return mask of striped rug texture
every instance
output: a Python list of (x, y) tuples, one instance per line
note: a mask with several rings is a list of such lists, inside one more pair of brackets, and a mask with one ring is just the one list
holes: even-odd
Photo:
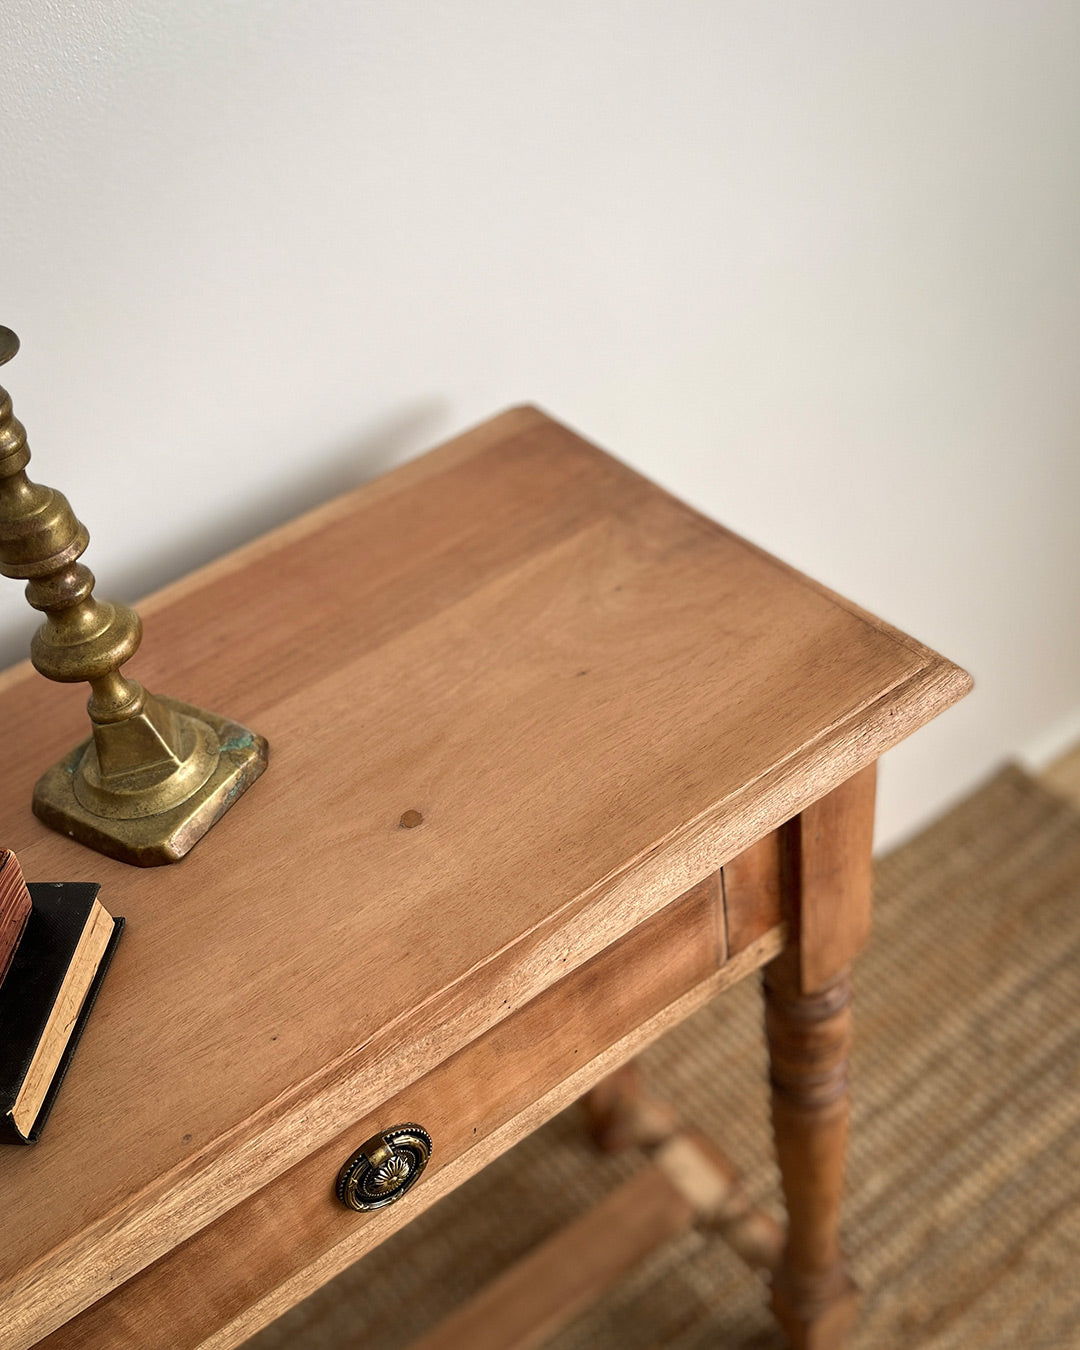
[[(856, 1350), (1080, 1350), (1080, 813), (1011, 766), (914, 840), (878, 863), (875, 938), (855, 971), (854, 1109), (844, 1241), (864, 1297)], [(635, 1157), (599, 1158), (586, 1143), (576, 1109), (566, 1112), (248, 1343), (248, 1350), (404, 1350), (410, 1340), (639, 1165)], [(778, 1350), (783, 1345), (764, 1306), (764, 1285), (714, 1237), (693, 1232), (657, 1252), (602, 1301), (550, 1342), (552, 1350)], [(712, 1134), (740, 1166), (753, 1197), (779, 1215), (778, 1182), (769, 1154), (764, 1061), (757, 982), (748, 980), (671, 1032), (643, 1057), (650, 1089), (674, 1103), (684, 1118)]]

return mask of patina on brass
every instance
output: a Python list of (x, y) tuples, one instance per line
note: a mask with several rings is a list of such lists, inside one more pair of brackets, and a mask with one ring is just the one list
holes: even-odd
[(415, 1124), (403, 1124), (382, 1132), (367, 1140), (344, 1164), (337, 1179), (335, 1194), (344, 1206), (359, 1211), (378, 1209), (394, 1203), (415, 1184), (426, 1165), (432, 1150), (432, 1141), (426, 1130)]
[[(93, 598), (94, 574), (78, 561), (90, 539), (62, 493), (29, 481), (24, 470), (30, 458), (24, 427), (13, 415), (10, 396), (0, 388), (0, 573), (27, 581), (27, 601), (47, 616), (31, 642), (31, 658), (38, 671), (57, 682), (90, 682), (89, 712), (93, 735), (42, 776), (34, 789), (33, 810), (47, 825), (110, 856), (145, 867), (181, 859), (262, 772), (267, 761), (267, 741), (236, 722), (173, 699), (148, 693), (137, 681), (121, 676), (119, 668), (137, 651), (141, 637), (141, 620), (129, 607)], [(10, 330), (0, 327), (0, 365), (15, 356), (20, 342)]]

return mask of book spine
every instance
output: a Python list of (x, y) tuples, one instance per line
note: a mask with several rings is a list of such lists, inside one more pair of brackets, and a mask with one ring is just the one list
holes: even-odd
[(8, 850), (0, 850), (0, 984), (6, 975), (24, 931), (32, 906), (31, 897), (15, 854)]
[(118, 916), (113, 919), (113, 932), (93, 980), (90, 985), (65, 1050), (26, 1142), (36, 1141), (50, 1113), (93, 1008), (126, 922), (124, 916)]

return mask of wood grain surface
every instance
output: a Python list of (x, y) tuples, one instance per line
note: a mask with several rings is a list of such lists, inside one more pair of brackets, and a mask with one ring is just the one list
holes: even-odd
[[(147, 636), (131, 671), (149, 687), (238, 718), (270, 739), (270, 770), (180, 865), (145, 872), (102, 858), (43, 828), (28, 811), (35, 777), (86, 734), (83, 690), (50, 685), (23, 665), (0, 677), (5, 772), (0, 777), (0, 843), (16, 850), (29, 880), (98, 880), (104, 905), (130, 925), (44, 1138), (34, 1149), (0, 1153), (0, 1296), (10, 1348), (28, 1345), (319, 1148), (942, 710), (968, 689), (964, 672), (693, 512), (535, 409), (518, 409), (179, 583), (142, 607)], [(410, 809), (424, 817), (415, 829), (398, 824)]]
[(810, 994), (826, 986), (846, 969), (863, 948), (870, 934), (873, 885), (872, 851), (877, 764), (870, 764), (794, 818), (779, 834), (783, 858), (782, 873), (793, 936), (798, 945), (801, 991)]
[[(546, 991), (368, 1116), (41, 1341), (39, 1350), (229, 1350), (332, 1277), (555, 1114), (670, 1027), (777, 955), (786, 937), (783, 926), (720, 966), (710, 894), (698, 888)], [(333, 1196), (332, 1180), (358, 1143), (382, 1128), (413, 1119), (431, 1130), (435, 1151), (423, 1177), (406, 1198), (389, 1209), (364, 1215), (343, 1210)]]
[(776, 830), (762, 837), (724, 865), (721, 873), (728, 952), (733, 954), (743, 950), (762, 934), (784, 919), (783, 880), (781, 876), (781, 830)]

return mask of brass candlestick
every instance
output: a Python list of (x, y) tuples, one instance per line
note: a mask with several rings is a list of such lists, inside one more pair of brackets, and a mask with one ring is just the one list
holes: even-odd
[[(31, 643), (31, 658), (36, 669), (53, 681), (90, 683), (89, 711), (93, 734), (38, 780), (33, 797), (33, 811), (49, 826), (109, 856), (146, 867), (176, 861), (187, 853), (266, 767), (268, 746), (263, 738), (231, 720), (167, 697), (153, 695), (118, 670), (138, 649), (142, 623), (133, 609), (93, 598), (94, 575), (78, 561), (90, 538), (61, 493), (28, 481), (24, 469), (30, 458), (24, 429), (12, 413), (11, 397), (0, 387), (0, 572), (27, 581), (27, 601), (47, 616)], [(20, 347), (16, 334), (0, 326), (0, 365), (11, 359)]]

